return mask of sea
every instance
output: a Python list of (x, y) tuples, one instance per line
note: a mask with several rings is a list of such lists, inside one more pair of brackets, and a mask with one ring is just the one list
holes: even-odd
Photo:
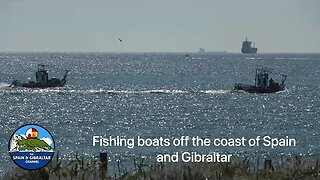
[[(300, 154), (313, 158), (318, 158), (320, 150), (320, 54), (289, 53), (244, 55), (237, 53), (214, 54), (182, 53), (54, 53), (50, 52), (38, 53), (15, 53), (0, 53), (0, 174), (15, 167), (8, 153), (8, 142), (13, 132), (22, 125), (36, 123), (48, 129), (54, 138), (56, 147), (55, 152), (62, 159), (73, 159), (77, 156), (88, 158), (97, 158), (100, 152), (107, 152), (111, 164), (121, 161), (125, 164), (132, 164), (135, 157), (140, 156), (154, 163), (158, 154), (191, 151), (202, 153), (213, 152), (227, 152), (239, 157), (262, 158), (272, 158)], [(140, 137), (147, 138), (177, 138), (184, 136), (207, 138), (253, 138), (267, 136), (274, 138), (294, 138), (297, 146), (279, 147), (274, 148), (258, 146), (254, 147), (245, 146), (237, 147), (196, 147), (192, 146), (144, 147), (129, 148), (124, 146), (118, 147), (92, 146), (93, 136), (132, 138)], [(269, 75), (277, 82), (281, 82), (283, 75), (287, 75), (286, 90), (273, 94), (254, 94), (232, 91), (236, 83), (254, 84), (256, 68), (265, 68), (277, 73)], [(70, 70), (65, 87), (45, 89), (8, 88), (13, 80), (29, 81), (34, 79), (38, 64), (46, 64), (51, 77), (61, 78), (65, 70)]]

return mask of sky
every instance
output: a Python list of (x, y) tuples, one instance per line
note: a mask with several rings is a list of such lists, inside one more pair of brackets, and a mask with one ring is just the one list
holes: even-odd
[[(320, 53), (320, 0), (0, 0), (0, 52), (24, 51), (77, 52), (197, 52), (200, 47), (210, 51), (217, 51), (240, 52), (241, 44), (246, 37), (254, 42), (260, 53), (284, 52), (303, 53)], [(119, 43), (118, 38), (119, 37), (124, 40)]]

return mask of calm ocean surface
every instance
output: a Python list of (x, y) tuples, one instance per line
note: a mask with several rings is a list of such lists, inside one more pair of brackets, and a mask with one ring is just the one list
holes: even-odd
[[(141, 154), (155, 162), (154, 156), (159, 153), (192, 150), (200, 152), (218, 151), (247, 156), (276, 156), (301, 153), (318, 157), (320, 150), (320, 94), (320, 54), (262, 54), (252, 55), (230, 54), (212, 55), (190, 54), (190, 58), (186, 58), (185, 54), (147, 53), (128, 54), (94, 53), (8, 53), (0, 53), (0, 173), (15, 166), (8, 154), (8, 143), (11, 133), (20, 126), (29, 123), (37, 123), (47, 128), (55, 138), (56, 148), (63, 157), (74, 157), (76, 152), (85, 156), (97, 156), (100, 151), (108, 151), (112, 160), (121, 155), (123, 161), (132, 161), (133, 156)], [(267, 135), (277, 138), (288, 136), (297, 140), (297, 146), (273, 149), (260, 147), (224, 148), (195, 148), (191, 147), (179, 148), (170, 147), (154, 148), (139, 148), (129, 149), (125, 147), (92, 147), (92, 135), (137, 137), (138, 135), (146, 138), (167, 137), (178, 137), (184, 135), (213, 138), (230, 137), (241, 137), (252, 138)], [(234, 93), (230, 91), (236, 83), (240, 82), (253, 84), (256, 67), (269, 67), (275, 71), (288, 75), (286, 91), (274, 94), (260, 94)], [(52, 65), (52, 76), (61, 77), (65, 68), (70, 70), (66, 87), (42, 90), (36, 89), (13, 89), (6, 87), (15, 79), (26, 80), (35, 78), (35, 71), (39, 63)], [(275, 81), (279, 81), (280, 77), (274, 76)]]

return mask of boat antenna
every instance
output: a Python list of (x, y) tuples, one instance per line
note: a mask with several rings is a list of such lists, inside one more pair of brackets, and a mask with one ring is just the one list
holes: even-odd
[(283, 85), (287, 78), (287, 75), (282, 75), (283, 77), (281, 84), (282, 85)]

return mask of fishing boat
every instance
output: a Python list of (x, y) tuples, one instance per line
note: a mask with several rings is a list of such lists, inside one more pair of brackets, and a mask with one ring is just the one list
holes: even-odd
[[(263, 68), (258, 68), (257, 70), (256, 68), (255, 81), (255, 85), (250, 85), (239, 83), (235, 84), (234, 90), (239, 91), (244, 91), (250, 93), (273, 93), (277, 92), (282, 91), (285, 89), (285, 85), (284, 82), (286, 81), (287, 75), (279, 74), (280, 73), (275, 73), (270, 70)], [(282, 76), (282, 80), (280, 84), (275, 82), (271, 77), (269, 80), (269, 75), (272, 74), (273, 74)]]
[(15, 79), (9, 87), (15, 87), (34, 88), (44, 88), (57, 87), (61, 87), (65, 86), (66, 82), (66, 79), (69, 71), (67, 70), (65, 70), (65, 74), (64, 75), (61, 79), (57, 78), (53, 78), (55, 77), (49, 79), (48, 71), (46, 67), (47, 67), (46, 65), (42, 64), (38, 64), (38, 69), (36, 72), (36, 81), (31, 81), (21, 82)]

